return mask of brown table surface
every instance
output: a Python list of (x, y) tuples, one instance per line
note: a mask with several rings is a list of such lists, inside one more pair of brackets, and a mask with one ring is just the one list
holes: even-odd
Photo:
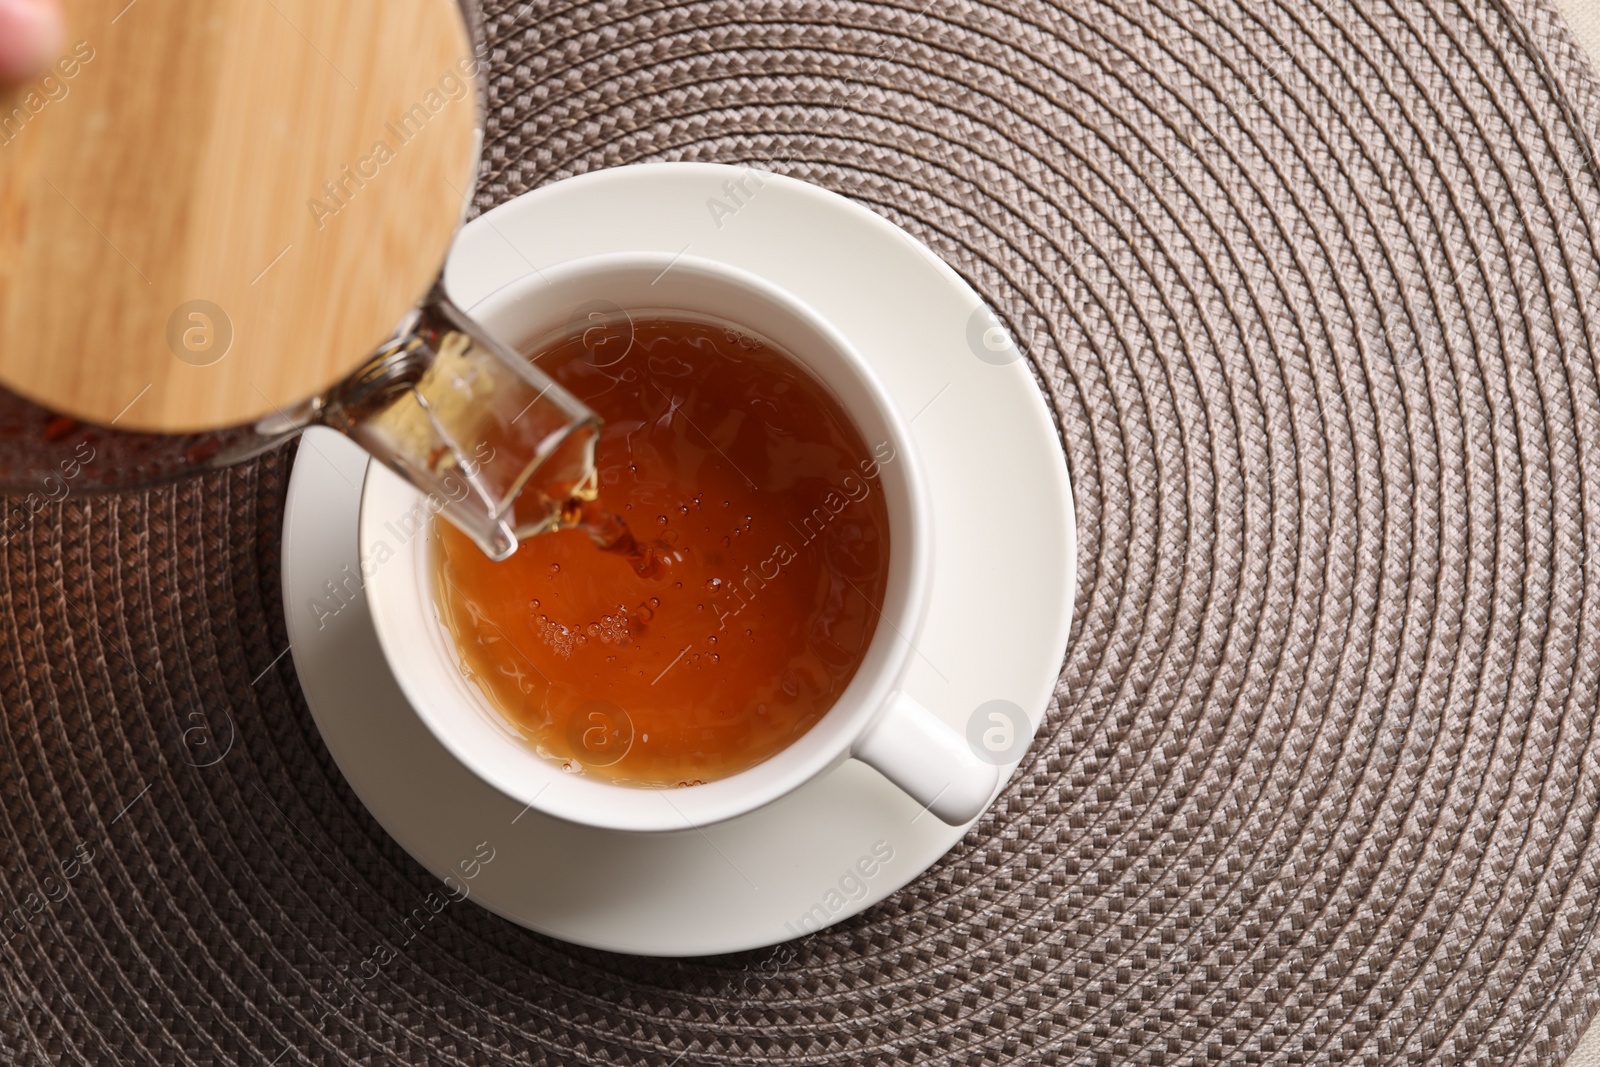
[(1034, 345), (1034, 367), (1059, 419), (1077, 494), (1080, 578), (1075, 627), (1056, 700), (1017, 780), (947, 859), (886, 902), (836, 927), (774, 950), (692, 962), (621, 957), (555, 943), (472, 907), (452, 908), (399, 948), (392, 925), (436, 884), (363, 810), (318, 740), (285, 649), (277, 554), (289, 450), (234, 471), (147, 493), (10, 504), (0, 602), (0, 1061), (23, 1063), (789, 1064), (1325, 1062), (1552, 1063), (1571, 1053), (1595, 1008), (1600, 750), (1592, 730), (1600, 680), (1600, 398), (1591, 297), (1600, 282), (1600, 175), (1592, 160), (1600, 84), (1556, 12), (1543, 1), (994, 0), (990, 2), (498, 3), (490, 4), (490, 128), (479, 208), (564, 176), (645, 159), (757, 162), (850, 195), (926, 240)]

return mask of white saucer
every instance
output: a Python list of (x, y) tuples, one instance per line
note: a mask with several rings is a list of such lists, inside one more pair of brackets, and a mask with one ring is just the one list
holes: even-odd
[[(464, 228), (445, 273), (449, 291), (464, 308), (532, 270), (584, 254), (630, 250), (684, 251), (741, 266), (786, 287), (830, 319), (869, 357), (910, 425), (933, 486), (936, 563), (930, 610), (905, 687), (964, 735), (977, 708), (996, 699), (1020, 705), (1035, 730), (1056, 684), (1067, 644), (1075, 582), (1075, 534), (1070, 487), (1058, 435), (1025, 361), (1014, 358), (975, 293), (927, 248), (888, 222), (839, 196), (795, 180), (708, 164), (657, 164), (604, 171), (557, 183), (499, 207)], [(285, 606), (295, 665), (321, 734), (348, 781), (375, 817), (418, 861), (492, 911), (542, 933), (587, 946), (648, 955), (704, 955), (768, 946), (863, 911), (925, 871), (961, 838), (965, 828), (945, 826), (868, 768), (853, 761), (759, 812), (701, 831), (639, 836), (584, 828), (528, 811), (476, 778), (446, 752), (408, 706), (384, 662), (359, 585), (357, 521), (366, 454), (332, 431), (311, 430), (302, 441), (289, 489), (282, 556)], [(328, 614), (329, 583), (350, 590), (340, 611)]]

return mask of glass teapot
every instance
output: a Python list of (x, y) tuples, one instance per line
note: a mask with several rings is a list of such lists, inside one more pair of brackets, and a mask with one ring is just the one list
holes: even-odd
[(463, 530), (493, 559), (510, 557), (521, 539), (558, 526), (567, 501), (593, 497), (599, 419), (527, 360), (486, 335), (437, 288), (365, 365), (339, 385), (295, 408), (249, 424), (187, 434), (158, 434), (121, 431), (62, 416), (0, 388), (0, 491), (13, 497), (0, 520), (0, 541), (46, 503), (80, 490), (139, 489), (235, 464), (271, 450), (314, 424), (336, 428), (432, 497), (439, 512)]
[[(0, 521), (1, 539), (46, 503), (76, 491), (139, 488), (234, 464), (265, 452), (315, 424), (337, 428), (433, 498), (435, 507), (497, 560), (510, 555), (523, 538), (560, 524), (567, 503), (594, 495), (594, 449), (600, 428), (596, 416), (526, 359), (485, 334), (436, 284), (366, 359), (329, 387), (308, 370), (304, 387), (296, 393), (293, 372), (277, 398), (256, 389), (266, 413), (215, 428), (128, 428), (131, 421), (103, 406), (87, 413), (74, 402), (108, 363), (94, 363), (64, 344), (30, 363), (34, 332), (13, 328), (0, 334), (0, 382), (17, 388), (0, 388), (0, 490), (12, 496)], [(100, 198), (112, 176), (82, 175), (83, 184), (69, 185), (59, 167), (54, 178), (26, 153), (65, 154), (70, 163), (81, 140), (91, 158), (107, 118), (116, 120), (130, 90), (136, 95), (142, 77), (167, 77), (168, 67), (156, 68), (158, 75), (138, 73), (152, 51), (193, 48), (192, 36), (213, 32), (217, 19), (160, 22), (162, 8), (128, 8), (119, 0), (72, 0), (67, 11), (77, 43), (43, 83), (0, 100), (0, 116), (22, 116), (0, 130), (0, 261), (10, 248), (22, 249), (70, 278), (79, 261), (54, 259), (22, 236), (7, 233), (7, 204), (33, 195), (71, 217), (50, 196), (58, 196), (155, 292), (161, 279), (151, 262), (159, 264), (167, 236), (157, 233), (144, 243), (144, 271), (113, 238), (123, 232), (94, 224), (83, 198)], [(299, 117), (315, 125), (303, 102), (317, 96), (305, 86), (321, 78), (328, 99), (343, 100), (335, 74), (353, 90), (338, 43), (360, 48), (374, 34), (390, 35), (368, 49), (377, 56), (362, 82), (380, 78), (398, 54), (406, 59), (423, 51), (417, 30), (386, 0), (353, 0), (343, 5), (275, 4), (254, 15), (269, 22), (230, 30), (235, 40), (268, 31), (289, 33), (313, 46), (302, 58), (312, 73), (282, 88), (283, 100), (300, 100), (298, 113), (285, 104), (267, 118)], [(463, 108), (473, 107), (471, 161), (475, 166), (481, 138), (481, 90), (477, 71), (452, 83), (449, 69), (423, 94), (413, 86), (372, 113), (397, 117), (381, 128), (363, 118), (361, 129), (383, 129), (383, 144), (407, 157), (403, 166), (422, 167), (430, 150), (422, 128), (461, 84)], [(164, 327), (145, 331), (162, 337), (173, 351), (160, 357), (204, 368), (209, 347), (220, 345), (225, 356), (234, 326), (223, 309), (206, 299), (181, 301)], [(389, 187), (378, 193), (377, 163), (369, 156), (325, 183), (328, 199), (311, 199), (310, 223), (302, 215), (297, 225), (321, 232), (347, 201), (366, 210), (401, 191), (401, 178), (386, 177)], [(0, 262), (0, 326), (25, 322), (32, 265)], [(158, 130), (181, 125), (183, 100), (201, 100), (214, 86), (172, 86), (145, 110)], [(37, 366), (49, 370), (52, 358), (85, 360), (75, 379), (56, 389), (57, 404), (22, 386)], [(56, 319), (101, 315), (111, 338), (138, 316), (123, 302), (84, 300), (83, 307), (56, 314)], [(477, 4), (461, 0), (459, 15), (450, 0), (415, 0), (415, 7), (444, 4), (476, 56), (484, 55)], [(178, 368), (172, 373), (187, 374), (184, 396), (211, 387), (193, 370)], [(149, 194), (151, 211), (159, 214), (174, 194), (158, 184)], [(253, 204), (246, 202), (217, 217), (243, 225)], [(127, 358), (120, 340), (100, 347), (106, 360)], [(116, 275), (134, 300), (146, 292), (130, 275)], [(263, 299), (242, 281), (236, 284), (239, 301)], [(247, 106), (259, 106), (259, 71), (251, 85)], [(85, 236), (89, 248), (116, 267), (108, 250)], [(260, 322), (294, 314), (267, 305)], [(281, 131), (278, 145), (296, 142), (306, 131)], [(441, 231), (447, 239), (467, 198), (458, 193), (457, 216)], [(337, 295), (312, 293), (326, 305), (339, 312)], [(82, 123), (67, 136), (49, 124)], [(334, 368), (341, 373), (361, 357), (357, 353)], [(235, 172), (249, 170), (231, 157), (223, 162)], [(239, 153), (244, 157), (263, 149), (243, 143)], [(140, 142), (139, 151), (160, 152), (162, 146)], [(282, 359), (262, 373), (283, 372)], [(80, 330), (92, 336), (102, 319)], [(73, 338), (56, 323), (53, 334)], [(217, 37), (216, 47), (224, 52), (228, 41)], [(409, 110), (391, 103), (416, 101)], [(95, 122), (96, 92), (102, 114)], [(206, 99), (204, 108), (225, 109)], [(295, 23), (286, 29), (270, 19)], [(210, 114), (195, 121), (216, 122)]]

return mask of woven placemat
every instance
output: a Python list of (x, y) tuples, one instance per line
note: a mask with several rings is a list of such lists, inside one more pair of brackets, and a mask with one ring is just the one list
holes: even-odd
[(857, 198), (926, 240), (990, 299), (1025, 342), (1062, 427), (1077, 493), (1081, 568), (1077, 622), (1056, 706), (1006, 795), (941, 864), (865, 915), (779, 949), (705, 961), (660, 961), (581, 950), (523, 931), (469, 904), (447, 908), (409, 940), (398, 924), (436, 885), (362, 809), (319, 742), (285, 651), (277, 551), (290, 452), (170, 490), (102, 499), (73, 494), (6, 538), (0, 635), (5, 770), (0, 780), (0, 1060), (6, 1063), (815, 1064), (1323, 1062), (1558, 1063), (1594, 1011), (1599, 604), (1600, 351), (1600, 192), (1585, 130), (1600, 128), (1594, 78), (1547, 7), (1409, 0), (1094, 0), (499, 3), (489, 11), (493, 99), (482, 208), (558, 177), (646, 159), (755, 161)]

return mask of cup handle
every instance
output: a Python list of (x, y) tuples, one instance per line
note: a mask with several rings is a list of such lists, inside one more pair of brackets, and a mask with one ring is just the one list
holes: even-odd
[(902, 690), (892, 697), (887, 708), (858, 743), (851, 755), (878, 771), (946, 824), (961, 825), (975, 818), (987, 805), (999, 782), (999, 767), (977, 757), (963, 737)]

